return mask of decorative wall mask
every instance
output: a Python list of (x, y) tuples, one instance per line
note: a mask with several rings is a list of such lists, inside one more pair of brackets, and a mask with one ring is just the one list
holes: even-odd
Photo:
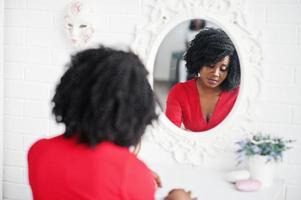
[(91, 39), (95, 31), (93, 22), (95, 19), (94, 13), (93, 11), (85, 1), (75, 0), (74, 0), (70, 2), (70, 3), (67, 7), (66, 13), (64, 17), (64, 27), (71, 42), (72, 46), (77, 48), (81, 48), (87, 45), (87, 44)]

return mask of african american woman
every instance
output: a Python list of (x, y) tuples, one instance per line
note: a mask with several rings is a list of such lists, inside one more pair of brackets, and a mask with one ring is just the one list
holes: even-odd
[(165, 114), (176, 126), (181, 127), (194, 132), (201, 132), (213, 128), (222, 122), (232, 109), (238, 95), (240, 80), (240, 66), (237, 53), (231, 40), (223, 30), (212, 28), (205, 28), (200, 31), (191, 42), (184, 56), (186, 63), (186, 67), (189, 74), (194, 76), (194, 78), (185, 82), (174, 85), (168, 95)]

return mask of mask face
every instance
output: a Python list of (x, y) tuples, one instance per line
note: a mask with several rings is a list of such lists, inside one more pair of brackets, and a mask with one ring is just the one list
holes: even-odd
[(94, 31), (94, 28), (92, 22), (93, 18), (92, 11), (87, 8), (86, 6), (84, 7), (82, 2), (77, 1), (73, 2), (72, 2), (68, 8), (67, 13), (64, 19), (64, 23), (65, 29), (70, 40), (72, 44), (72, 46), (77, 47), (84, 47), (89, 41), (93, 35)]

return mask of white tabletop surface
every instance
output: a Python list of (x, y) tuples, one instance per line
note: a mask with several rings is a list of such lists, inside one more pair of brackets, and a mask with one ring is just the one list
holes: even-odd
[(192, 192), (192, 196), (198, 198), (198, 200), (223, 200), (221, 199), (230, 200), (282, 200), (284, 192), (284, 185), (281, 180), (276, 180), (272, 186), (268, 188), (262, 188), (255, 192), (241, 192), (235, 189), (234, 185), (226, 181), (225, 178), (226, 170), (218, 169), (214, 169), (206, 167), (201, 167), (179, 166), (175, 167), (171, 165), (166, 165), (158, 164), (153, 170), (157, 172), (160, 176), (162, 181), (163, 187), (157, 190), (156, 197), (157, 200), (161, 200), (171, 189), (178, 188), (182, 188), (186, 190), (190, 190)]

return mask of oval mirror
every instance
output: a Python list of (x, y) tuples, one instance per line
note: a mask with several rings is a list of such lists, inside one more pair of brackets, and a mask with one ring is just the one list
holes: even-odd
[(200, 132), (206, 131), (219, 125), (228, 115), (231, 111), (238, 96), (240, 79), (240, 66), (239, 61), (234, 44), (229, 37), (219, 26), (208, 20), (200, 19), (191, 19), (183, 22), (173, 28), (164, 38), (157, 52), (154, 64), (153, 81), (154, 90), (158, 96), (164, 111), (167, 117), (174, 125), (187, 131)]
[[(252, 122), (256, 115), (256, 101), (259, 96), (262, 77), (262, 52), (257, 31), (249, 27), (239, 4), (234, 0), (227, 1), (227, 4), (217, 1), (184, 1), (176, 0), (164, 2), (156, 1), (150, 5), (149, 13), (146, 13), (149, 17), (147, 21), (137, 27), (136, 33), (131, 48), (144, 62), (149, 72), (149, 80), (161, 100), (162, 107), (166, 108), (166, 99), (170, 90), (174, 84), (178, 84), (178, 82), (189, 80), (190, 76), (186, 74), (185, 61), (183, 61), (183, 54), (186, 50), (186, 45), (185, 38), (189, 38), (188, 30), (191, 20), (200, 19), (205, 20), (205, 27), (221, 29), (232, 40), (239, 59), (240, 75), (239, 91), (237, 95), (237, 99), (232, 101), (233, 105), (228, 105), (229, 110), (221, 119), (218, 123), (204, 131), (188, 132), (185, 126), (181, 128), (170, 121), (162, 111), (158, 121), (148, 129), (143, 141), (148, 141), (157, 143), (165, 150), (172, 153), (177, 162), (193, 164), (199, 164), (212, 159), (220, 152), (224, 152), (232, 149), (234, 141), (243, 136), (249, 131), (256, 129), (256, 124)], [(207, 110), (209, 121), (215, 107)], [(212, 64), (208, 67), (214, 69), (217, 62), (211, 62), (205, 64)], [(157, 86), (165, 82), (165, 87)], [(210, 82), (216, 83), (215, 78)], [(191, 78), (197, 79), (197, 76)], [(201, 134), (193, 134), (199, 132)], [(173, 45), (166, 45), (169, 43)]]

